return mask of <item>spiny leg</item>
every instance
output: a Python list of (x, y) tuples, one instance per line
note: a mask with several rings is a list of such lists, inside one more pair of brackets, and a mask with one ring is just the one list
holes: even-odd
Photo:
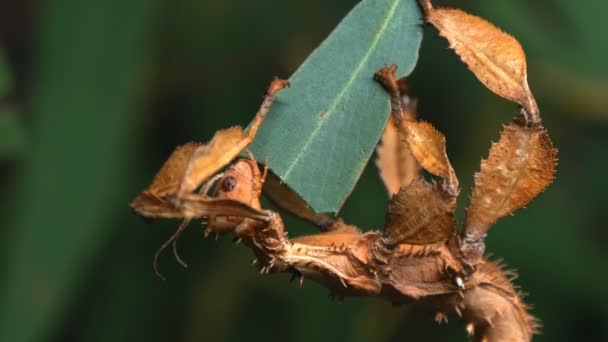
[[(390, 198), (398, 193), (401, 188), (409, 185), (420, 175), (420, 166), (404, 139), (402, 132), (394, 115), (389, 115), (382, 137), (376, 149), (376, 153), (377, 157), (375, 163), (379, 170), (381, 178), (384, 184)], [(399, 94), (401, 110), (395, 107), (395, 99), (391, 99), (391, 113), (396, 113), (402, 117), (402, 121), (406, 121), (415, 122), (417, 102), (409, 97), (406, 80), (403, 78), (396, 82)]]
[(289, 81), (280, 79), (275, 77), (268, 88), (264, 97), (261, 105), (253, 121), (247, 134), (250, 142), (252, 141), (257, 133), (258, 129), (265, 118), (273, 103), (275, 97), (278, 92), (287, 87), (289, 87)]
[(390, 96), (391, 108), (391, 116), (395, 119), (396, 124), (400, 131), (410, 150), (420, 165), (430, 173), (442, 178), (442, 189), (446, 195), (455, 200), (459, 192), (459, 183), (454, 170), (447, 156), (445, 145), (445, 137), (431, 125), (427, 122), (414, 120), (411, 116), (406, 116), (403, 109), (400, 88), (403, 88), (402, 81), (396, 79), (395, 73), (396, 69), (396, 65), (392, 65), (381, 69), (374, 74), (376, 80), (382, 84)]

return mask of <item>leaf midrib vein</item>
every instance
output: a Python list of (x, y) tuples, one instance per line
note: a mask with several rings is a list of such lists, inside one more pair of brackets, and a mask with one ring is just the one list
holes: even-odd
[(305, 154), (301, 152), (308, 150), (320, 130), (329, 120), (335, 109), (345, 95), (351, 87), (355, 80), (359, 75), (374, 51), (376, 46), (387, 29), (388, 25), (395, 14), (399, 3), (402, 0), (395, 0), (389, 10), (388, 14), (384, 19), (380, 28), (375, 35), (373, 40), (363, 57), (357, 65), (354, 71), (338, 95), (326, 110), (324, 119), (318, 120), (315, 128), (311, 135), (307, 138), (305, 143), (298, 154), (295, 160), (294, 159), (283, 175), (283, 179), (287, 179), (295, 168), (300, 162), (301, 157)]

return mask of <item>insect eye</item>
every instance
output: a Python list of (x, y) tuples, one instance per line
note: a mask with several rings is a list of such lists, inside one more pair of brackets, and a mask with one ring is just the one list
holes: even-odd
[(229, 176), (223, 179), (221, 186), (223, 191), (226, 192), (230, 192), (235, 188), (237, 184), (237, 180), (233, 177), (231, 176)]

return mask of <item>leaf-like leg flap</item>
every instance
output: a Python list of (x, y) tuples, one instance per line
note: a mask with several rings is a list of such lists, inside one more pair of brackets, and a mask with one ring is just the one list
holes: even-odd
[(420, 177), (412, 182), (409, 186), (403, 188), (390, 200), (385, 221), (383, 242), (389, 246), (400, 243), (419, 244), (430, 244), (446, 240), (453, 234), (456, 221), (454, 216), (455, 204), (455, 197), (449, 196), (440, 188), (440, 184), (434, 182), (430, 183)]
[(447, 156), (445, 145), (445, 137), (430, 124), (423, 121), (417, 121), (407, 116), (402, 106), (401, 94), (399, 90), (400, 86), (400, 82), (396, 80), (395, 74), (396, 66), (392, 66), (383, 68), (376, 73), (375, 77), (385, 88), (390, 95), (391, 105), (391, 115), (403, 138), (409, 149), (419, 164), (430, 173), (445, 179), (444, 190), (454, 197), (458, 195), (458, 180), (451, 164)]
[(130, 206), (138, 215), (149, 218), (183, 218), (183, 214), (167, 201), (167, 197), (176, 193), (193, 153), (202, 144), (190, 142), (176, 148), (162, 166), (153, 179), (148, 188), (139, 195), (131, 202)]
[(499, 219), (527, 205), (547, 187), (553, 180), (556, 164), (556, 152), (545, 129), (539, 125), (530, 127), (520, 120), (516, 120), (504, 128), (499, 141), (492, 145), (487, 159), (482, 161), (480, 172), (475, 174), (475, 180), (469, 207), (467, 211), (461, 245), (461, 249), (466, 260), (474, 264), (480, 261), (483, 251), (483, 238), (490, 227)]
[(208, 144), (198, 147), (193, 153), (186, 170), (177, 193), (177, 197), (182, 197), (192, 192), (204, 182), (212, 175), (227, 165), (253, 141), (260, 125), (263, 121), (273, 102), (275, 95), (282, 89), (289, 85), (288, 81), (275, 78), (270, 85), (267, 91), (261, 106), (256, 115), (247, 133), (245, 133), (241, 127), (237, 126), (216, 132), (213, 138)]
[[(419, 175), (420, 167), (404, 139), (397, 124), (397, 120), (391, 115), (388, 120), (380, 142), (376, 149), (377, 158), (375, 162), (379, 170), (381, 178), (385, 186), (390, 197), (398, 193), (400, 188), (409, 185)], [(401, 104), (404, 121), (415, 121), (416, 117), (416, 108), (417, 104), (415, 100), (410, 99), (406, 92), (407, 88), (404, 80), (399, 80), (398, 83), (401, 100)]]
[(525, 54), (522, 47), (516, 39), (482, 18), (469, 14), (458, 9), (446, 8), (434, 8), (429, 0), (419, 0), (425, 13), (427, 21), (435, 26), (441, 35), (449, 41), (450, 46), (481, 82), (490, 90), (500, 96), (520, 104), (529, 114), (530, 121), (539, 122), (539, 110), (527, 82), (527, 70)]
[(421, 121), (415, 122), (403, 122), (401, 126), (407, 143), (416, 159), (424, 169), (433, 174), (444, 179), (446, 183), (446, 189), (452, 196), (457, 196), (459, 183), (454, 170), (447, 156), (446, 149), (445, 138), (443, 134), (435, 129), (430, 123)]
[(395, 65), (377, 71), (375, 78), (383, 85), (390, 95), (392, 117), (399, 132), (401, 143), (415, 159), (417, 163), (430, 173), (442, 178), (441, 183), (430, 184), (419, 177), (407, 186), (402, 186), (397, 194), (390, 201), (386, 218), (383, 242), (388, 246), (400, 243), (421, 244), (428, 244), (446, 240), (454, 232), (455, 220), (454, 215), (456, 198), (459, 192), (458, 180), (446, 154), (445, 137), (428, 123), (415, 120), (412, 116), (405, 113), (400, 90), (403, 86), (395, 78)]

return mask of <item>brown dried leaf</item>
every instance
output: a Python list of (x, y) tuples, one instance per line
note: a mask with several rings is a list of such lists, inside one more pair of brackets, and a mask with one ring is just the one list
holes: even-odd
[(490, 151), (488, 159), (481, 162), (481, 171), (475, 175), (475, 182), (465, 224), (465, 232), (480, 238), (489, 228), (497, 220), (528, 204), (552, 182), (556, 165), (556, 152), (548, 135), (542, 126), (529, 128), (516, 123), (512, 123), (504, 128), (498, 143), (494, 143)]
[(529, 88), (527, 81), (526, 61), (524, 52), (518, 41), (486, 20), (457, 9), (445, 8), (433, 8), (429, 0), (420, 0), (421, 4), (426, 13), (426, 20), (434, 25), (439, 31), (440, 35), (448, 39), (450, 45), (469, 68), (483, 84), (496, 94), (519, 104), (529, 113), (533, 115), (538, 114), (539, 110)]
[(408, 185), (418, 176), (420, 167), (409, 148), (403, 139), (393, 116), (390, 116), (381, 139), (381, 143), (377, 146), (376, 151), (377, 155), (376, 164), (380, 172), (381, 178), (388, 192), (391, 197), (399, 192), (399, 189)]
[(453, 169), (447, 157), (445, 145), (445, 138), (442, 133), (436, 130), (430, 123), (422, 121), (415, 122), (403, 121), (402, 124), (405, 128), (406, 136), (406, 140), (411, 151), (417, 160), (424, 169), (433, 174), (454, 183), (457, 187), (458, 183)]
[(429, 244), (446, 240), (454, 231), (456, 221), (454, 216), (455, 204), (455, 198), (448, 196), (440, 189), (438, 183), (428, 183), (422, 178), (418, 178), (408, 186), (401, 189), (397, 195), (393, 197), (389, 203), (386, 216), (384, 230), (385, 242), (390, 245), (399, 243), (420, 244)]

